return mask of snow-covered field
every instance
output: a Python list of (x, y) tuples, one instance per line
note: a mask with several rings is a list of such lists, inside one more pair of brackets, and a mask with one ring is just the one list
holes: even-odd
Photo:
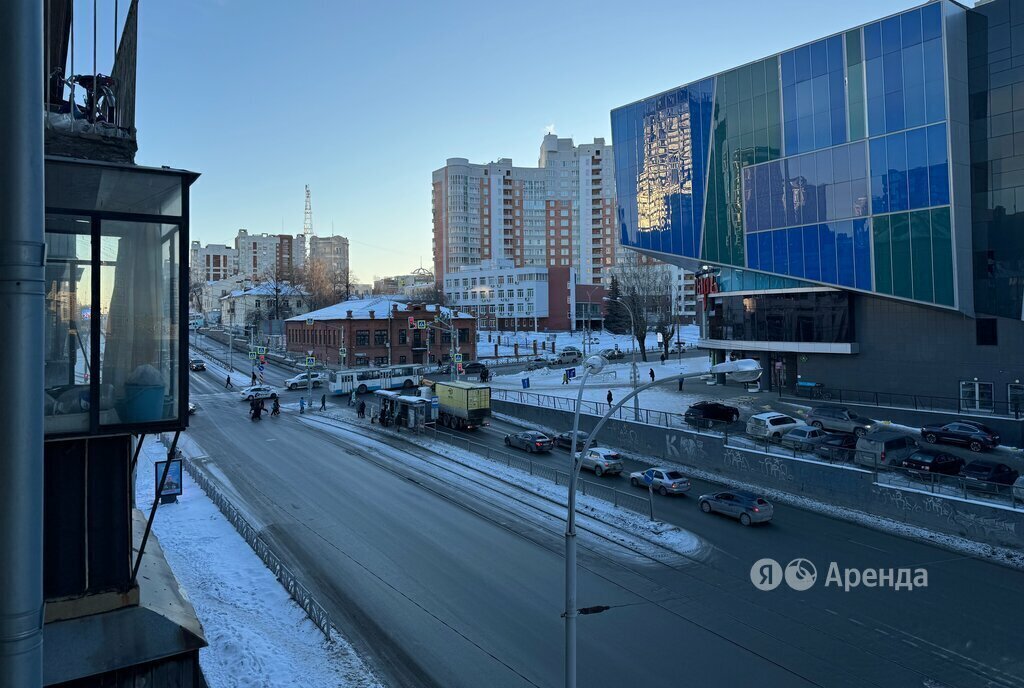
[[(178, 581), (192, 603), (203, 626), (210, 647), (200, 650), (200, 663), (210, 688), (257, 687), (377, 688), (381, 685), (344, 639), (335, 634), (330, 644), (315, 626), (190, 476), (183, 471), (184, 489), (176, 504), (160, 505), (152, 528)], [(166, 451), (156, 438), (146, 439), (136, 478), (136, 505), (148, 514), (154, 497), (153, 463), (165, 459)]]
[[(584, 331), (568, 332), (534, 332), (530, 330), (514, 331), (480, 331), (477, 349), (479, 357), (493, 357), (495, 353), (494, 344), (499, 343), (497, 356), (512, 356), (514, 352), (514, 344), (518, 342), (520, 355), (532, 354), (534, 340), (540, 352), (543, 343), (547, 343), (549, 352), (553, 341), (556, 352), (570, 345), (583, 350), (585, 335)], [(587, 351), (592, 347), (596, 350), (618, 346), (620, 350), (629, 353), (633, 344), (631, 336), (627, 334), (618, 335), (603, 331), (595, 331), (588, 333), (591, 340), (587, 345)], [(683, 344), (693, 346), (699, 337), (699, 327), (695, 325), (686, 325), (679, 328), (678, 338)], [(658, 347), (656, 333), (650, 332), (644, 344), (649, 351)], [(677, 339), (675, 335), (672, 339), (673, 346)]]

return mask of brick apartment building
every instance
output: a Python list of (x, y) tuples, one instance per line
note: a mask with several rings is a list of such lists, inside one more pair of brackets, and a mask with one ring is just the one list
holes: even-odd
[[(458, 350), (467, 361), (476, 359), (477, 321), (472, 315), (432, 304), (406, 303), (391, 297), (376, 297), (366, 299), (346, 301), (290, 319), (285, 322), (286, 347), (289, 352), (304, 354), (312, 351), (317, 360), (344, 367), (351, 367), (438, 363), (450, 360), (451, 342), (450, 333), (431, 327), (440, 313), (450, 314), (458, 333)], [(409, 318), (427, 323), (427, 329), (411, 329)]]

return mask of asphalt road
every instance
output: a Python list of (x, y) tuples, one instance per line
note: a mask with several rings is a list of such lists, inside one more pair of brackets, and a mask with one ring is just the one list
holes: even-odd
[[(758, 685), (763, 686), (1024, 686), (1024, 659), (1017, 631), (1024, 612), (1020, 591), (1023, 573), (778, 504), (772, 525), (747, 529), (728, 519), (701, 514), (692, 497), (656, 498), (657, 516), (697, 535), (708, 545), (705, 555), (673, 565), (659, 564), (585, 534), (581, 535), (580, 605), (607, 604), (616, 608), (580, 620), (580, 686)], [(396, 686), (556, 686), (562, 682), (562, 536), (558, 522), (512, 507), (507, 499), (464, 482), (418, 457), (444, 462), (394, 437), (382, 442), (366, 431), (340, 433), (300, 420), (294, 412), (255, 424), (247, 419), (245, 403), (223, 389), (223, 377), (214, 370), (192, 374), (192, 399), (201, 406), (189, 432), (210, 456), (207, 466), (241, 502), (355, 642)], [(822, 585), (831, 560), (843, 568), (927, 568), (930, 586), (911, 592), (861, 588), (846, 592)], [(807, 592), (755, 590), (749, 579), (750, 566), (761, 557), (810, 559), (818, 569), (818, 584)], [(497, 422), (475, 437), (499, 448), (506, 427)], [(560, 450), (540, 459), (566, 467), (569, 454)], [(717, 487), (694, 480), (694, 495)], [(300, 392), (284, 392), (286, 401)]]

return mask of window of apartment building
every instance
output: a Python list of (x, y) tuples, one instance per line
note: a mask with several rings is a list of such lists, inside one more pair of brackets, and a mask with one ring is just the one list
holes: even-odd
[(261, 303), (259, 299), (255, 300), (255, 305), (254, 307), (258, 309), (259, 308), (261, 307)]
[(1016, 416), (1024, 411), (1024, 384), (1014, 383), (1007, 384), (1007, 397), (1009, 405), (1009, 411)]
[(370, 336), (369, 330), (356, 330), (355, 336), (356, 342), (356, 346), (369, 346)]
[(569, 262), (568, 259), (563, 259), (560, 261), (560, 265), (563, 266), (568, 266)]
[(524, 291), (523, 289), (519, 289), (518, 288), (517, 293), (518, 298), (523, 298), (524, 296)]
[[(445, 330), (441, 332), (441, 343), (446, 345), (451, 343), (451, 334), (449, 330)], [(434, 330), (430, 330), (431, 335), (433, 335)]]
[(563, 227), (567, 227), (569, 223), (568, 220), (563, 219), (563, 220), (560, 221), (560, 226)]
[(477, 287), (477, 279), (478, 278), (475, 277), (471, 278), (471, 286), (475, 287), (476, 285)]
[(388, 364), (388, 360), (387, 356), (375, 356), (374, 361), (375, 365), (380, 366), (385, 366)]
[(997, 320), (994, 318), (978, 318), (976, 321), (976, 344), (979, 346), (996, 346), (998, 343), (997, 328)]
[(435, 344), (436, 331), (434, 330), (428, 330), (428, 346), (431, 345)]
[(567, 217), (568, 215), (568, 210), (564, 209), (560, 211), (560, 216), (563, 217)]
[(406, 364), (407, 362), (407, 356), (403, 355), (399, 355), (399, 364)]
[(470, 332), (468, 328), (459, 328), (458, 331), (459, 342), (470, 342)]
[(387, 330), (383, 329), (376, 329), (374, 332), (374, 344), (378, 346), (384, 345), (387, 341)]
[(497, 309), (498, 313), (500, 314), (504, 314), (505, 310), (505, 304), (498, 304)]
[(531, 300), (534, 298), (534, 289), (531, 288), (526, 290), (526, 297)]

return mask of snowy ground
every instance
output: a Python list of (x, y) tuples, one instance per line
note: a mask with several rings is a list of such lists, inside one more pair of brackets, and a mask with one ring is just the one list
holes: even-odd
[[(478, 356), (485, 357), (494, 356), (494, 344), (499, 342), (498, 356), (512, 356), (514, 352), (513, 344), (518, 342), (520, 355), (532, 354), (534, 341), (536, 340), (539, 352), (543, 343), (547, 342), (549, 351), (553, 341), (557, 352), (570, 345), (582, 350), (585, 336), (584, 331), (568, 332), (537, 332), (521, 330), (517, 332), (507, 331), (480, 331), (477, 347)], [(596, 331), (588, 333), (592, 341), (586, 346), (589, 352), (591, 345), (596, 350), (618, 347), (623, 351), (628, 353), (633, 345), (633, 341), (629, 334), (617, 335), (604, 331)], [(678, 339), (685, 345), (695, 345), (699, 336), (699, 328), (696, 324), (679, 327)], [(644, 343), (649, 351), (657, 347), (656, 333), (651, 332)], [(673, 346), (678, 338), (673, 336), (672, 341)], [(490, 334), (492, 341), (487, 341)]]
[[(210, 647), (200, 651), (200, 662), (210, 688), (257, 687), (377, 688), (381, 685), (344, 639), (335, 634), (330, 644), (200, 488), (183, 472), (184, 492), (175, 504), (160, 505), (153, 528), (168, 562), (196, 610)], [(136, 482), (136, 505), (148, 514), (154, 496), (153, 463), (166, 457), (166, 449), (154, 438), (148, 438), (140, 456)]]

